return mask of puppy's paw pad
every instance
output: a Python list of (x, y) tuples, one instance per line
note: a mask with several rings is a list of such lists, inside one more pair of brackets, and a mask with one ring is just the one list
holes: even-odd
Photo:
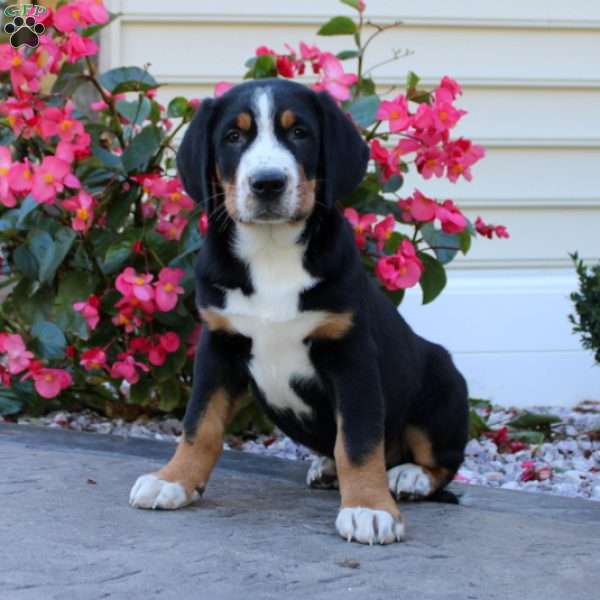
[(324, 489), (338, 488), (338, 482), (335, 461), (327, 457), (317, 457), (312, 462), (308, 470), (306, 478), (307, 485), (313, 488)]
[(432, 478), (428, 472), (420, 466), (411, 463), (407, 463), (395, 467), (387, 471), (389, 488), (392, 494), (397, 498), (424, 498), (431, 494), (433, 490)]
[(405, 529), (403, 521), (395, 518), (387, 511), (358, 507), (341, 508), (336, 520), (336, 528), (341, 537), (349, 541), (355, 541), (365, 544), (387, 544), (402, 541), (405, 535)]
[(134, 507), (149, 509), (164, 509), (171, 510), (180, 508), (194, 501), (199, 496), (196, 492), (189, 498), (183, 486), (177, 482), (172, 482), (160, 479), (152, 474), (147, 474), (139, 477), (130, 491), (129, 504)]

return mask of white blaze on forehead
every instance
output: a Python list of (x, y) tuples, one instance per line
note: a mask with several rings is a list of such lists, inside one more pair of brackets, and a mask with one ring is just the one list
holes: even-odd
[(297, 161), (293, 155), (277, 138), (275, 132), (275, 108), (272, 93), (268, 88), (259, 88), (253, 97), (252, 108), (257, 129), (256, 137), (248, 148), (242, 154), (236, 175), (237, 207), (242, 220), (252, 219), (251, 207), (248, 201), (251, 194), (249, 182), (252, 177), (263, 170), (279, 170), (287, 176), (288, 181), (286, 189), (281, 199), (281, 207), (285, 216), (292, 217), (298, 206), (298, 196), (297, 189), (300, 179)]

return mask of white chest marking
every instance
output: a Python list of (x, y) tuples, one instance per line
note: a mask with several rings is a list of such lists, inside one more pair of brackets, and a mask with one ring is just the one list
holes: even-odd
[(299, 296), (302, 291), (315, 285), (318, 281), (303, 269), (302, 260), (304, 247), (295, 243), (302, 230), (302, 225), (273, 225), (247, 226), (238, 224), (234, 251), (248, 266), (254, 293), (247, 297), (240, 290), (227, 291), (225, 306), (220, 312), (227, 316), (233, 327), (243, 335), (252, 339), (252, 356), (249, 366), (252, 377), (270, 405), (279, 410), (289, 409), (300, 416), (309, 416), (312, 410), (301, 400), (290, 386), (290, 381), (295, 378), (315, 378), (316, 374), (308, 356), (308, 348), (302, 341), (326, 316), (325, 311), (299, 311)]

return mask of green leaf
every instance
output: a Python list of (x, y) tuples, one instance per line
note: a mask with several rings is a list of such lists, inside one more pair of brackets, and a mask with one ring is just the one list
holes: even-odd
[(31, 332), (32, 336), (37, 340), (37, 351), (42, 358), (49, 359), (58, 359), (63, 358), (66, 346), (66, 339), (61, 329), (54, 323), (42, 320), (38, 320), (33, 326)]
[(21, 402), (15, 398), (9, 397), (10, 391), (9, 389), (2, 388), (0, 391), (0, 416), (6, 416), (16, 414), (20, 412), (23, 406)]
[(384, 289), (384, 293), (389, 297), (396, 306), (399, 306), (402, 302), (404, 298), (405, 294), (405, 290), (403, 289), (392, 291)]
[(36, 280), (38, 275), (38, 264), (36, 259), (29, 249), (27, 245), (24, 244), (18, 247), (17, 247), (13, 254), (13, 260), (15, 268), (27, 278), (31, 280)]
[(551, 425), (561, 422), (560, 417), (549, 414), (541, 414), (525, 411), (514, 419), (509, 422), (507, 426), (517, 429), (544, 430), (550, 429)]
[(99, 81), (102, 86), (112, 94), (116, 94), (133, 91), (146, 91), (160, 86), (153, 77), (145, 70), (135, 67), (120, 67), (112, 69), (104, 73), (99, 76)]
[(471, 246), (472, 238), (472, 234), (468, 226), (464, 231), (458, 234), (459, 243), (460, 247), (460, 251), (465, 255), (467, 254)]
[(104, 257), (103, 263), (101, 268), (103, 273), (108, 274), (112, 274), (118, 271), (122, 267), (132, 254), (132, 248), (134, 241), (128, 237), (117, 242), (109, 246)]
[(105, 166), (112, 171), (116, 171), (120, 173), (124, 173), (124, 169), (122, 161), (120, 156), (116, 155), (102, 147), (96, 144), (92, 144), (92, 152), (95, 157)]
[(453, 234), (448, 234), (440, 230), (435, 229), (431, 223), (427, 223), (421, 227), (421, 232), (425, 240), (432, 248), (435, 253), (437, 259), (444, 265), (452, 261), (460, 249), (460, 241), (457, 235)]
[(35, 199), (29, 194), (23, 201), (18, 211), (18, 219), (16, 223), (17, 227), (20, 228), (24, 225), (27, 218), (39, 205)]
[(150, 113), (151, 103), (149, 99), (141, 95), (138, 99), (133, 101), (121, 100), (117, 101), (115, 106), (118, 112), (133, 125), (138, 125), (147, 119)]
[(359, 56), (359, 52), (355, 50), (345, 50), (337, 53), (336, 57), (340, 60), (346, 60), (354, 58), (356, 58)]
[(96, 283), (95, 277), (88, 272), (72, 270), (65, 273), (59, 285), (53, 308), (56, 323), (61, 329), (82, 339), (87, 340), (89, 336), (87, 324), (81, 314), (73, 309), (73, 303), (85, 300), (95, 291)]
[(485, 432), (490, 431), (488, 424), (486, 422), (475, 410), (471, 409), (469, 412), (469, 437), (477, 439)]
[(374, 81), (370, 78), (364, 77), (359, 83), (358, 88), (361, 94), (367, 96), (376, 94), (376, 86)]
[(167, 110), (167, 116), (171, 118), (177, 118), (184, 117), (190, 109), (188, 101), (185, 97), (177, 96), (179, 97), (175, 97), (169, 102)]
[(420, 79), (413, 71), (409, 71), (407, 75), (406, 82), (406, 88), (407, 90), (416, 89), (417, 86), (420, 81)]
[(182, 405), (181, 388), (180, 382), (176, 376), (160, 383), (158, 390), (160, 398), (158, 408), (165, 412), (171, 412)]
[(52, 273), (52, 264), (54, 263), (56, 252), (56, 246), (52, 237), (47, 231), (35, 230), (32, 234), (28, 243), (30, 252), (35, 258), (38, 265), (38, 269), (37, 278), (40, 282), (44, 282), (48, 280), (48, 276)]
[(431, 93), (425, 90), (415, 89), (413, 88), (408, 91), (407, 96), (408, 100), (412, 101), (416, 103), (431, 103)]
[(356, 10), (359, 10), (359, 0), (340, 0), (341, 2), (342, 3), (347, 5)]
[(249, 71), (247, 75), (251, 78), (256, 79), (268, 78), (277, 76), (276, 59), (271, 55), (266, 55), (266, 54), (257, 57), (253, 67)]
[(445, 287), (447, 282), (447, 278), (445, 270), (442, 264), (433, 257), (425, 253), (420, 252), (418, 255), (424, 266), (424, 271), (419, 282), (423, 293), (422, 303), (427, 304), (431, 302), (442, 292)]
[(127, 192), (123, 193), (121, 186), (117, 186), (111, 196), (109, 205), (107, 211), (107, 222), (109, 227), (116, 231), (125, 225), (127, 218), (131, 211), (132, 205), (139, 191), (139, 187), (132, 184), (130, 189)]
[(54, 94), (60, 94), (64, 97), (70, 97), (80, 85), (86, 82), (83, 72), (82, 60), (74, 63), (64, 62), (62, 65), (57, 77), (52, 86), (51, 91)]
[(317, 33), (319, 35), (325, 36), (342, 35), (351, 35), (356, 33), (357, 29), (356, 25), (352, 19), (345, 16), (338, 16), (332, 18), (319, 29)]
[(361, 96), (354, 102), (350, 106), (347, 110), (351, 115), (355, 123), (361, 127), (365, 128), (372, 124), (376, 119), (375, 115), (381, 101), (377, 95), (371, 95), (369, 96)]
[(153, 381), (149, 376), (143, 376), (139, 381), (131, 386), (129, 391), (130, 391), (129, 401), (134, 404), (145, 406), (149, 405), (152, 399)]
[(403, 185), (404, 179), (401, 175), (393, 175), (382, 185), (382, 191), (385, 193), (392, 193), (397, 191)]
[(135, 137), (123, 153), (121, 158), (124, 169), (128, 173), (137, 171), (143, 172), (147, 167), (150, 160), (156, 153), (160, 145), (160, 137), (158, 128), (152, 125), (148, 125)]

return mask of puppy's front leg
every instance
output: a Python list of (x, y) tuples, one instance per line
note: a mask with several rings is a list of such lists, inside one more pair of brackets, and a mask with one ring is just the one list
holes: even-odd
[(129, 502), (133, 507), (156, 509), (176, 509), (186, 505), (199, 498), (222, 451), (224, 429), (234, 412), (235, 400), (246, 388), (247, 380), (241, 367), (233, 363), (232, 355), (223, 347), (226, 342), (221, 334), (212, 333), (207, 329), (203, 329), (195, 359), (193, 392), (187, 407), (184, 422), (184, 433), (172, 459), (157, 472), (140, 476), (132, 488)]
[(361, 363), (348, 365), (338, 371), (334, 381), (338, 411), (336, 442), (334, 452), (341, 497), (341, 506), (336, 522), (337, 532), (346, 539), (369, 544), (377, 543), (386, 544), (402, 540), (404, 536), (404, 525), (402, 517), (390, 492), (388, 486), (384, 453), (383, 430), (384, 408), (376, 364)]

